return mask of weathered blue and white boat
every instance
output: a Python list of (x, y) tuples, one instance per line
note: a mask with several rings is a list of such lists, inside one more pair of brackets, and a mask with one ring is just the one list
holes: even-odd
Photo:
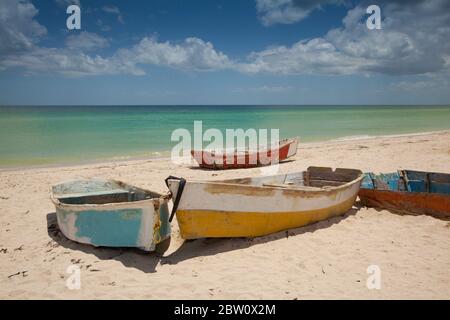
[(446, 218), (450, 217), (450, 174), (407, 170), (401, 170), (392, 173), (380, 174), (366, 173), (359, 192), (359, 197), (362, 203), (367, 206), (383, 208), (406, 213), (431, 215), (440, 218)]
[(117, 247), (136, 247), (146, 251), (154, 251), (157, 244), (170, 237), (170, 225), (168, 221), (169, 215), (167, 204), (171, 196), (164, 196), (157, 193), (132, 186), (119, 181), (96, 179), (89, 180), (77, 180), (63, 183), (52, 187), (51, 192), (51, 200), (55, 205), (58, 224), (61, 231), (67, 238), (77, 242), (96, 246)]

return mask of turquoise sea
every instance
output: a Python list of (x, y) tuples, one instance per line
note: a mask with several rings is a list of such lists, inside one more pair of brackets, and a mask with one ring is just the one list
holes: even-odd
[(281, 137), (300, 136), (302, 142), (307, 142), (356, 137), (425, 132), (446, 129), (450, 129), (450, 106), (214, 106), (31, 106), (0, 106), (0, 167), (16, 167), (36, 165), (46, 165), (144, 157), (167, 156), (176, 142), (171, 142), (171, 133), (178, 128), (183, 128), (193, 131), (193, 121), (202, 120), (204, 130), (211, 128), (226, 129), (249, 128), (262, 129), (279, 128)]

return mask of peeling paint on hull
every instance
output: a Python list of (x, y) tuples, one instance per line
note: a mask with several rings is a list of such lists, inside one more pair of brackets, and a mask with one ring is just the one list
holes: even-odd
[[(286, 139), (279, 142), (279, 146), (276, 148), (263, 151), (252, 151), (246, 150), (242, 152), (236, 152), (228, 153), (224, 151), (220, 155), (216, 155), (212, 152), (204, 150), (202, 151), (192, 150), (191, 153), (192, 157), (196, 160), (200, 167), (210, 169), (216, 169), (220, 170), (225, 169), (249, 168), (263, 166), (272, 165), (285, 160), (295, 155), (298, 147), (298, 138), (293, 138), (291, 139)], [(274, 153), (274, 159), (270, 159)]]
[(252, 237), (261, 236), (289, 229), (300, 227), (337, 216), (345, 214), (352, 206), (355, 201), (356, 195), (354, 197), (337, 205), (326, 208), (306, 211), (276, 212), (239, 212), (203, 210), (180, 210), (176, 213), (182, 239), (194, 239), (206, 237)]
[(156, 245), (170, 236), (170, 225), (168, 221), (169, 214), (167, 204), (168, 198), (149, 191), (137, 188), (120, 182), (109, 180), (85, 180), (68, 182), (52, 187), (51, 198), (55, 205), (58, 224), (61, 231), (67, 238), (80, 243), (109, 247), (135, 247), (147, 251), (153, 251)]
[(361, 201), (365, 206), (383, 208), (405, 213), (410, 213), (419, 215), (422, 214), (434, 216), (438, 218), (450, 218), (450, 196), (440, 195), (441, 194), (418, 193), (398, 192), (381, 190), (360, 189), (359, 196)]
[(366, 173), (359, 194), (361, 202), (366, 206), (382, 208), (406, 214), (423, 214), (445, 219), (450, 217), (450, 174), (418, 171), (410, 170), (400, 170), (397, 172), (376, 175), (372, 173)]
[[(250, 237), (266, 235), (275, 232), (303, 226), (336, 216), (345, 214), (353, 205), (357, 196), (362, 178), (362, 173), (358, 170), (353, 170), (346, 181), (341, 181), (341, 185), (318, 187), (302, 185), (309, 179), (309, 175), (296, 173), (264, 177), (217, 181), (186, 181), (176, 213), (182, 239), (192, 239), (208, 237)], [(169, 179), (168, 184), (174, 199), (178, 193), (179, 180)], [(286, 183), (295, 180), (299, 184), (293, 185)], [(335, 172), (328, 172), (329, 176), (334, 176)], [(280, 186), (265, 186), (276, 184)]]

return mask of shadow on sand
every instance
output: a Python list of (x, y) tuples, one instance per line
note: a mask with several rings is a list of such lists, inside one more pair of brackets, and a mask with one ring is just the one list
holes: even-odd
[(177, 264), (183, 261), (198, 257), (215, 255), (220, 253), (248, 248), (254, 245), (261, 244), (285, 238), (300, 236), (303, 234), (315, 232), (317, 230), (329, 228), (350, 216), (354, 215), (358, 212), (358, 208), (351, 208), (345, 215), (318, 222), (307, 226), (279, 232), (265, 236), (253, 238), (212, 238), (184, 241), (184, 243), (172, 253), (163, 257), (164, 252), (169, 248), (170, 240), (161, 244), (156, 252), (147, 252), (134, 248), (116, 248), (96, 247), (89, 245), (77, 243), (66, 238), (59, 229), (57, 224), (56, 213), (51, 213), (47, 214), (47, 224), (48, 234), (56, 243), (65, 248), (73, 250), (78, 250), (88, 254), (92, 254), (101, 260), (115, 260), (121, 262), (124, 266), (138, 269), (146, 273), (151, 273), (156, 272), (157, 265), (173, 264)]
[(115, 260), (121, 262), (124, 266), (138, 269), (146, 273), (150, 273), (155, 272), (156, 267), (161, 259), (161, 255), (156, 252), (151, 252), (151, 253), (140, 250), (136, 248), (119, 248), (97, 247), (90, 245), (77, 243), (66, 238), (59, 229), (57, 222), (56, 213), (52, 212), (47, 214), (47, 227), (48, 235), (58, 244), (62, 247), (67, 249), (80, 251), (84, 253), (94, 255), (100, 260)]

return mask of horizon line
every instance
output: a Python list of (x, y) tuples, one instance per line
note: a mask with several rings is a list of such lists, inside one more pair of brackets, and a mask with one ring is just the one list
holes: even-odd
[(450, 102), (449, 104), (20, 104), (14, 105), (4, 104), (0, 104), (0, 107), (54, 107), (58, 106), (63, 107), (130, 107), (149, 107), (153, 106), (176, 107), (180, 106), (193, 107), (206, 107), (215, 106), (236, 107), (245, 106), (268, 107), (286, 107), (290, 106), (295, 107), (320, 106), (359, 106), (363, 107), (378, 106), (441, 106), (443, 107), (450, 106)]

